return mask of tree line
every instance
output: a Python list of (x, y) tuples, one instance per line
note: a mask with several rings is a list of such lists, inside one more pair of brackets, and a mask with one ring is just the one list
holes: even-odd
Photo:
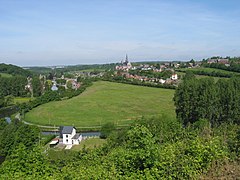
[(225, 64), (214, 63), (208, 64), (204, 64), (204, 67), (208, 67), (213, 68), (220, 69), (228, 71), (236, 72), (240, 72), (240, 66), (239, 62), (237, 63), (234, 62), (230, 63), (230, 66), (226, 66)]
[(130, 69), (129, 74), (134, 75), (145, 76), (151, 78), (159, 78), (159, 79), (161, 78), (166, 79), (171, 77), (172, 73), (172, 71), (170, 70), (165, 70), (161, 72), (155, 72), (152, 70), (131, 70)]
[(1, 73), (5, 73), (10, 74), (16, 76), (14, 75), (26, 76), (24, 77), (30, 76), (33, 74), (29, 71), (17, 66), (10, 64), (6, 64), (2, 63), (1, 65), (0, 63), (0, 71)]
[(163, 84), (151, 82), (144, 82), (143, 80), (143, 82), (139, 80), (127, 78), (121, 75), (113, 75), (113, 72), (108, 72), (101, 78), (95, 80), (100, 80), (113, 82), (129, 84), (141, 86), (152, 87), (159, 88), (174, 89), (177, 87), (171, 84)]
[(239, 124), (240, 122), (240, 79), (236, 77), (233, 77), (229, 79), (221, 79), (216, 82), (215, 83), (213, 78), (206, 78), (198, 79), (192, 74), (187, 74), (176, 90), (174, 98), (176, 108), (176, 112), (177, 116), (183, 123), (185, 126), (189, 123), (193, 123), (201, 119), (206, 119), (210, 121), (212, 125), (219, 124), (223, 122), (233, 122)]
[(60, 101), (63, 99), (68, 99), (78, 95), (85, 91), (86, 88), (92, 85), (92, 81), (88, 79), (84, 80), (83, 80), (81, 85), (80, 88), (76, 89), (77, 90), (71, 89), (67, 89), (67, 90), (63, 87), (64, 88), (60, 88), (56, 91), (53, 91), (49, 90), (40, 96), (39, 96), (34, 99), (24, 103), (20, 104), (19, 103), (20, 112), (23, 114), (40, 105), (53, 101)]
[[(200, 70), (194, 69), (194, 71), (192, 70), (184, 70), (178, 69), (177, 71), (181, 72), (192, 73), (196, 75), (203, 75), (207, 76), (220, 77), (231, 78), (229, 77), (237, 76), (237, 74), (233, 72), (224, 72), (216, 70), (210, 71), (204, 70)], [(240, 75), (239, 76), (240, 78)]]

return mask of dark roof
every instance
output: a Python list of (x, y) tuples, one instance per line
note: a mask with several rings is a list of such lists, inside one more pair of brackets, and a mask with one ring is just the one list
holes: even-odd
[(74, 127), (72, 126), (63, 126), (62, 133), (63, 134), (71, 134), (73, 130)]
[(73, 139), (77, 139), (81, 136), (79, 135), (81, 134), (77, 133), (71, 138)]

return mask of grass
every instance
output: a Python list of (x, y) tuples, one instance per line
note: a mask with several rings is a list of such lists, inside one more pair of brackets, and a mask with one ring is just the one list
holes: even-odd
[(213, 78), (216, 83), (219, 79), (228, 79), (230, 78), (222, 77), (215, 77), (211, 76), (199, 75), (195, 75), (197, 79), (205, 78), (209, 78), (209, 77)]
[(173, 100), (174, 90), (138, 86), (116, 83), (99, 81), (95, 83), (80, 95), (71, 99), (62, 101), (48, 103), (35, 108), (28, 113), (26, 112), (25, 121), (42, 125), (73, 125), (80, 128), (82, 127), (89, 128), (99, 126), (108, 122), (112, 122), (118, 125), (127, 125), (135, 119), (142, 116), (148, 117), (149, 116), (164, 114), (168, 114), (170, 117), (175, 118), (175, 110)]
[(28, 97), (15, 97), (14, 100), (15, 105), (17, 103), (21, 103), (19, 104), (30, 101), (32, 98)]
[(107, 140), (98, 138), (90, 138), (82, 141), (81, 142), (79, 145), (74, 145), (72, 148), (72, 150), (76, 151), (80, 151), (81, 150), (85, 147), (87, 149), (92, 149), (96, 147), (100, 147), (101, 146), (107, 142)]
[(13, 76), (10, 74), (4, 73), (0, 73), (0, 77), (2, 77), (9, 78)]

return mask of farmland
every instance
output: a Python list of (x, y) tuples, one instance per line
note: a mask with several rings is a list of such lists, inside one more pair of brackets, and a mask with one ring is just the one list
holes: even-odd
[(79, 96), (67, 100), (48, 103), (35, 108), (25, 115), (25, 121), (35, 124), (46, 125), (73, 125), (77, 127), (89, 128), (92, 127), (98, 127), (108, 122), (112, 122), (119, 126), (127, 125), (137, 118), (143, 116), (147, 117), (155, 115), (168, 114), (171, 118), (175, 118), (175, 113), (173, 101), (174, 90), (138, 86), (116, 83), (99, 81), (95, 83)]

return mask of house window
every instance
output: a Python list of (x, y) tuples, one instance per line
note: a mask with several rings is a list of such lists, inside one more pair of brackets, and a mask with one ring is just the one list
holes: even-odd
[(68, 135), (66, 135), (66, 138), (68, 138)]
[(68, 143), (68, 139), (66, 139), (67, 144)]

